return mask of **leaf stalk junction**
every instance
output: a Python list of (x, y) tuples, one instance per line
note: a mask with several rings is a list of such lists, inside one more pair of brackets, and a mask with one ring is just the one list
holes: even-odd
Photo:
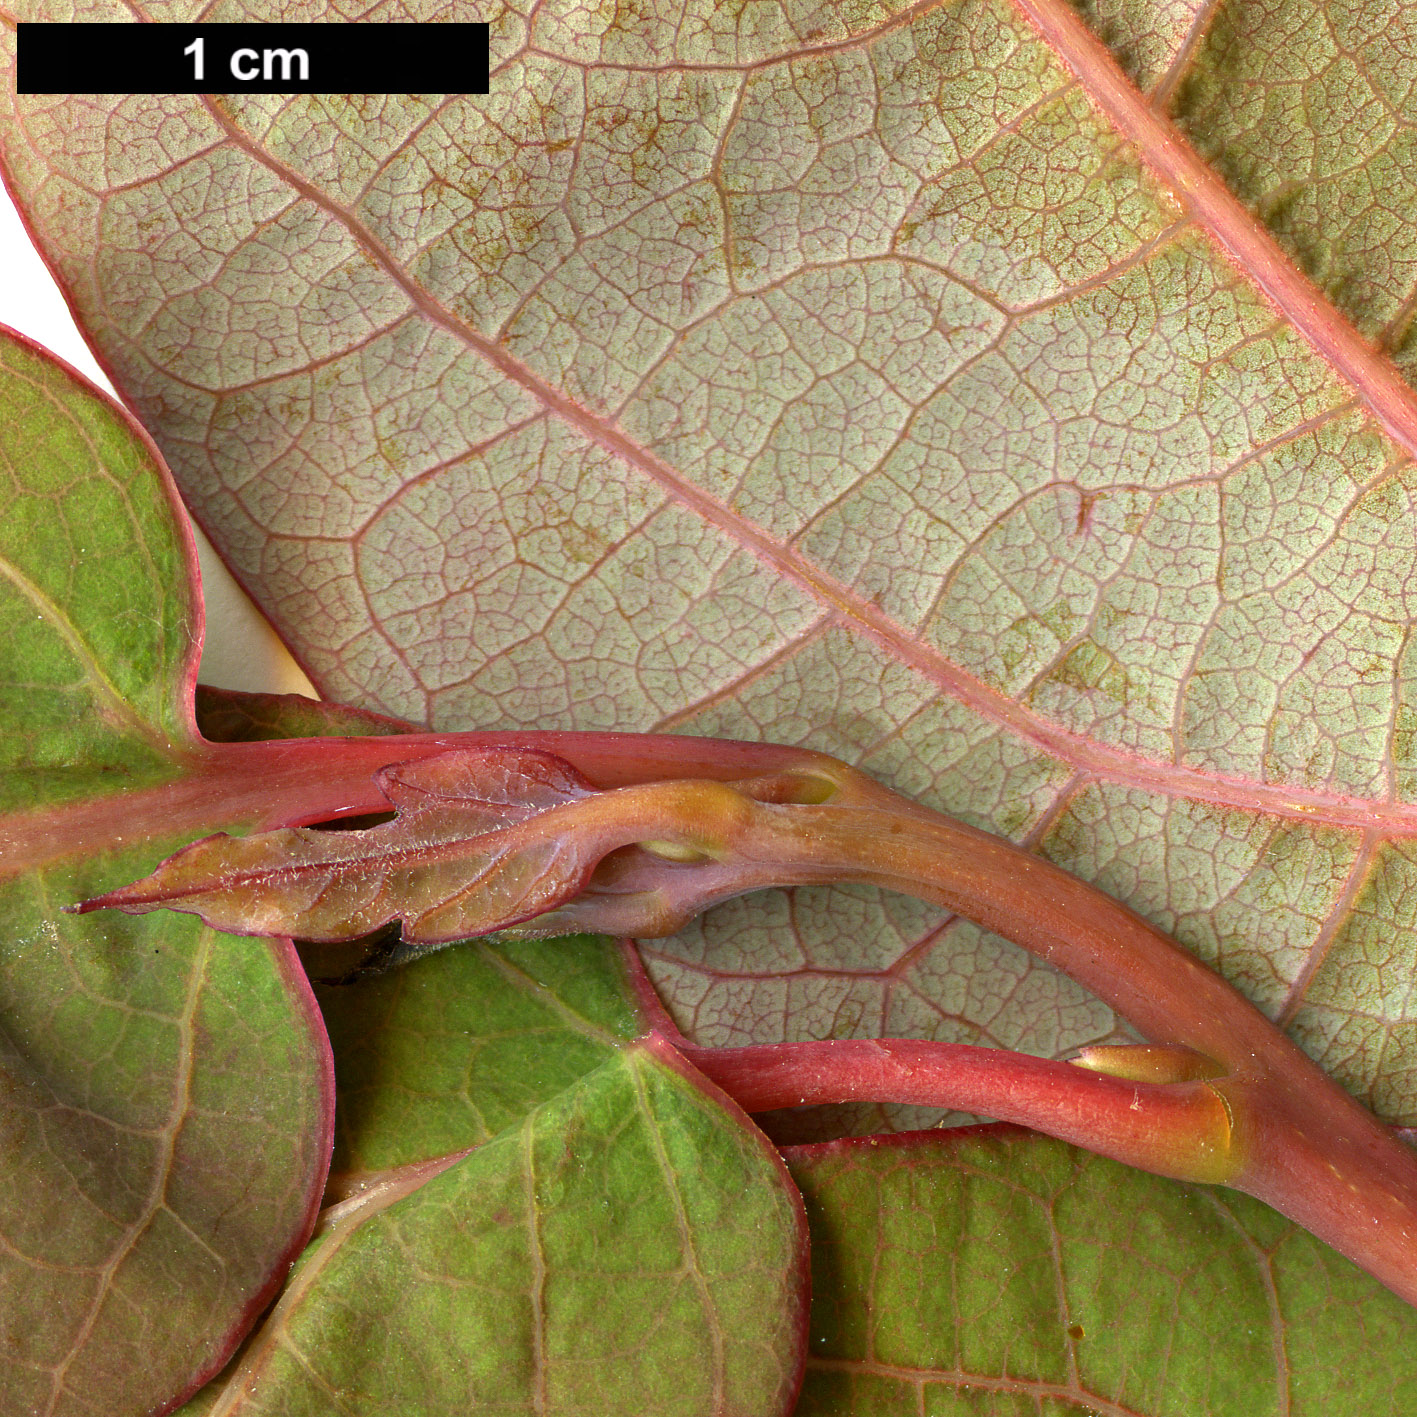
[[(1133, 911), (1048, 861), (907, 799), (825, 754), (776, 747), (616, 735), (482, 734), (330, 741), (325, 780), (353, 785), (377, 742), (384, 762), (346, 796), (345, 812), (393, 807), (395, 818), (364, 830), (335, 832), (287, 826), (242, 837), (212, 836), (171, 856), (146, 878), (77, 907), (187, 910), (228, 932), (349, 940), (398, 919), (406, 944), (431, 946), (490, 932), (536, 938), (580, 931), (646, 938), (670, 934), (713, 903), (762, 888), (849, 880), (910, 894), (975, 921), (1065, 972), (1126, 1018), (1149, 1043), (1088, 1049), (1066, 1062), (999, 1050), (904, 1039), (838, 1040), (723, 1049), (699, 1047), (666, 1026), (682, 1055), (750, 1112), (807, 1104), (867, 1100), (968, 1110), (1028, 1126), (1149, 1171), (1186, 1181), (1228, 1184), (1262, 1199), (1333, 1246), (1409, 1302), (1417, 1305), (1417, 1154), (1347, 1094), (1226, 981)], [(249, 760), (290, 744), (211, 745)]]

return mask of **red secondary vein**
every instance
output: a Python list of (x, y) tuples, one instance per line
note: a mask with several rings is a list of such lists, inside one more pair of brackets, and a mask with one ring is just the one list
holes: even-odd
[(1140, 158), (1175, 196), (1197, 226), (1210, 236), (1217, 248), (1357, 394), (1387, 434), (1411, 455), (1417, 458), (1417, 396), (1386, 357), (1367, 341), (1293, 262), (1269, 231), (1249, 212), (1168, 118), (1154, 110), (1067, 0), (1013, 0), (1017, 8), (1047, 42), (1114, 127), (1139, 148)]
[[(409, 277), (392, 254), (355, 215), (332, 202), (326, 193), (254, 142), (220, 107), (208, 101), (209, 110), (234, 143), (341, 224), (426, 318), (466, 343), (510, 380), (591, 441), (616, 455), (736, 544), (742, 545), (828, 608), (838, 623), (868, 637), (981, 717), (1002, 726), (1037, 749), (1095, 778), (1202, 801), (1359, 829), (1377, 828), (1393, 835), (1417, 835), (1417, 805), (1369, 800), (1329, 790), (1270, 784), (1193, 767), (1152, 761), (1059, 727), (987, 685), (920, 640), (869, 600), (699, 487), (611, 423), (584, 408), (447, 308)], [(1207, 178), (1204, 201), (1189, 199), (1198, 219), (1232, 233), (1238, 249), (1256, 252), (1254, 269), (1262, 266), (1290, 304), (1303, 307), (1317, 347), (1350, 350), (1358, 394), (1377, 410), (1367, 386), (1388, 389), (1379, 375), (1388, 368), (1294, 268), (1165, 120), (1150, 113), (1141, 97), (1081, 24), (1050, 12), (1045, 30), (1067, 62), (1088, 65), (1085, 84), (1105, 89), (1118, 111), (1147, 131), (1143, 149), (1171, 153), (1183, 197)], [(1386, 399), (1411, 449), (1417, 453), (1417, 400), (1392, 370), (1398, 388)], [(1294, 313), (1272, 295), (1286, 319)]]

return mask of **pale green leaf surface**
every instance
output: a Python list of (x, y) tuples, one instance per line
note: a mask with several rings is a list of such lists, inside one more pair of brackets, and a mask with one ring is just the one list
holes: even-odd
[[(116, 804), (109, 834), (41, 869), (7, 870), (0, 889), (0, 1152), (6, 1169), (0, 1200), (0, 1407), (4, 1417), (126, 1417), (158, 1411), (223, 1362), (308, 1232), (328, 1156), (327, 1049), (308, 990), (289, 945), (218, 936), (189, 920), (63, 915), (60, 908), (115, 884), (178, 843)], [(25, 841), (23, 814), (181, 777), (196, 743), (189, 706), (199, 615), (180, 514), (166, 476), (148, 444), (112, 404), (34, 348), (4, 336), (0, 342), (0, 736), (5, 756), (0, 835)]]
[[(1253, 206), (1229, 235), (1275, 232), (1336, 303), (1273, 293), (1272, 271), (1219, 254), (1217, 206), (1158, 178), (1165, 142), (1119, 138), (1116, 104), (1048, 25), (1081, 28), (1063, 0), (959, 0), (918, 8), (651, 4), (633, 14), (566, 3), (535, 12), (456, 4), (435, 17), (492, 19), (496, 68), (489, 96), (16, 99), (3, 142), (5, 168), (107, 363), (149, 423), (213, 538), (330, 695), (439, 726), (660, 728), (787, 740), (835, 751), (938, 806), (1036, 846), (1175, 928), (1390, 1118), (1417, 1121), (1406, 841), (1414, 831), (1413, 472), (1400, 443), (1417, 412), (1380, 403), (1371, 351), (1340, 369), (1330, 335), (1343, 324), (1397, 347), (1411, 303), (1406, 12), (1345, 8), (1328, 30), (1302, 6), (1102, 4), (1087, 12), (1131, 73)], [(1060, 1052), (1120, 1036), (1112, 1014), (996, 940), (882, 896), (798, 894), (719, 912), (648, 958), (680, 1022), (704, 1042), (903, 1032)]]
[(219, 935), (185, 919), (74, 921), (54, 912), (92, 879), (115, 879), (135, 856), (106, 858), (100, 871), (53, 870), (0, 888), (7, 928), (0, 954), (0, 1136), (8, 1176), (0, 1200), (0, 1350), (5, 1354), (0, 1409), (8, 1417), (91, 1414), (100, 1417), (149, 1412), (222, 1361), (304, 1230), (323, 1168), (323, 1040), (290, 951)]
[(1077, 6), (1098, 36), (1104, 40), (1125, 72), (1145, 93), (1154, 94), (1186, 72), (1191, 60), (1189, 51), (1218, 7), (1200, 0), (1085, 0)]
[(802, 1356), (804, 1231), (799, 1206), (780, 1162), (758, 1133), (644, 1048), (628, 1048), (463, 1160), (390, 1205), (374, 1197), (353, 1205), (305, 1254), (284, 1297), (234, 1369), (192, 1405), (204, 1417), (253, 1417), (263, 1413), (400, 1417), (492, 1412), (618, 1417), (628, 1414), (772, 1414), (790, 1411)]
[(812, 1235), (813, 1319), (800, 1417), (1261, 1417), (1402, 1417), (1417, 1404), (1417, 1314), (1353, 1266), (1260, 1203), (1226, 1190), (1174, 1185), (1014, 1128), (838, 1143), (789, 1152), (789, 1165), (804, 1195)]

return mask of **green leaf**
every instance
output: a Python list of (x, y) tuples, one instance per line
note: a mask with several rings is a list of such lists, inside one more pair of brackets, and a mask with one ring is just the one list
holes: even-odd
[(518, 943), (469, 942), (418, 959), (390, 972), (347, 986), (315, 988), (335, 1054), (338, 1100), (332, 1178), (346, 1190), (362, 1175), (429, 1161), (485, 1142), (604, 1063), (620, 1043), (647, 1032), (648, 1023), (630, 985), (621, 946), (591, 936)]
[(27, 341), (0, 339), (0, 409), (5, 477), (0, 484), (0, 645), (4, 677), (0, 681), (0, 810), (28, 809), (74, 797), (155, 784), (176, 776), (181, 754), (196, 745), (187, 699), (200, 643), (201, 611), (193, 592), (190, 542), (180, 528), (181, 511), (152, 444), (121, 411)]
[[(186, 779), (200, 750), (188, 706), (201, 633), (189, 545), (171, 487), (152, 447), (117, 408), (43, 353), (7, 335), (0, 340), (0, 739), (5, 757), (0, 819), (0, 1150), (7, 1178), (0, 1194), (0, 1411), (5, 1417), (102, 1412), (108, 1417), (151, 1413), (182, 1397), (220, 1366), (270, 1296), (310, 1230), (329, 1154), (329, 1052), (309, 988), (289, 944), (221, 937), (190, 920), (71, 916), (60, 908), (128, 878), (177, 841), (114, 793), (145, 793)], [(68, 812), (98, 823), (79, 846), (44, 832)]]
[(431, 1180), (414, 1170), (401, 1189), (391, 1183), (340, 1208), (302, 1260), (284, 1297), (229, 1375), (188, 1410), (195, 1417), (253, 1417), (257, 1414), (382, 1414), (545, 1413), (568, 1417), (791, 1412), (803, 1355), (805, 1235), (799, 1203), (777, 1156), (745, 1118), (710, 1098), (661, 1045), (635, 1045), (615, 1054), (593, 1073)]
[(1417, 1313), (1355, 1267), (1266, 1207), (1234, 1192), (1172, 1184), (1015, 1128), (990, 1128), (835, 1143), (789, 1150), (789, 1166), (804, 1195), (812, 1237), (813, 1310), (807, 1374), (797, 1417), (967, 1417), (1068, 1417), (1101, 1412), (1154, 1417), (1312, 1417), (1338, 1412), (1401, 1417), (1417, 1405)]
[(52, 913), (88, 873), (60, 869), (0, 888), (7, 933), (0, 954), (0, 1142), (7, 1176), (0, 1212), (0, 1326), (6, 1352), (0, 1411), (9, 1414), (89, 1412), (144, 1413), (188, 1390), (221, 1364), (269, 1297), (312, 1223), (328, 1156), (326, 1045), (303, 978), (289, 950), (220, 936), (192, 922), (119, 921), (83, 925)]

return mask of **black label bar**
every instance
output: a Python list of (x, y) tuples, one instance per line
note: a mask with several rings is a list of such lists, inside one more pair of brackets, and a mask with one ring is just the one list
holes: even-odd
[(270, 23), (216, 24), (24, 23), (17, 26), (17, 91), (22, 94), (375, 93), (488, 92), (490, 27), (485, 23)]

